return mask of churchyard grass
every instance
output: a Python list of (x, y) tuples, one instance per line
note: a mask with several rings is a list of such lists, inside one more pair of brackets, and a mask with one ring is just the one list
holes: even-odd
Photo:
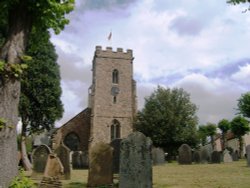
[[(247, 167), (246, 159), (234, 162), (230, 163), (212, 164), (200, 164), (184, 165), (180, 165), (175, 162), (157, 166), (153, 166), (153, 188), (250, 188), (250, 167)], [(62, 180), (63, 188), (82, 188), (86, 187), (87, 182), (88, 170), (73, 170), (71, 174), (71, 180)]]

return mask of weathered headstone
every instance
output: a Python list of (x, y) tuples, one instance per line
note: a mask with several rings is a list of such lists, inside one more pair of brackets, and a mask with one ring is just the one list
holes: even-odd
[(217, 151), (213, 151), (211, 155), (211, 163), (221, 163), (221, 153)]
[(232, 155), (233, 162), (234, 161), (239, 161), (239, 157), (237, 149), (236, 151), (232, 152), (231, 156)]
[(228, 163), (233, 161), (232, 158), (232, 157), (227, 149), (226, 148), (223, 152), (223, 162)]
[(165, 162), (165, 154), (163, 150), (163, 149), (156, 147), (158, 148), (152, 148), (152, 156), (153, 164), (156, 165), (164, 164)]
[(250, 168), (250, 145), (247, 145), (246, 148), (246, 154), (247, 162), (247, 166), (249, 166)]
[(40, 145), (34, 150), (32, 156), (33, 166), (33, 170), (32, 177), (35, 178), (39, 178), (40, 175), (42, 179), (43, 173), (44, 173), (47, 162), (48, 157), (51, 152), (50, 148), (48, 146), (44, 145)]
[(110, 144), (113, 149), (113, 173), (119, 173), (120, 157), (120, 149), (121, 139), (114, 139)]
[(64, 168), (59, 158), (56, 154), (49, 154), (46, 166), (44, 173), (44, 177), (58, 177), (58, 178), (63, 174), (64, 170)]
[(72, 164), (72, 168), (75, 169), (87, 169), (88, 167), (88, 156), (86, 152), (78, 151), (73, 151), (71, 156)]
[(64, 168), (63, 176), (59, 177), (62, 179), (69, 180), (70, 178), (71, 171), (70, 166), (70, 157), (69, 155), (70, 151), (67, 147), (62, 144), (55, 150), (55, 152), (60, 160)]
[(108, 186), (113, 184), (113, 170), (112, 166), (113, 158), (113, 148), (108, 144), (107, 144), (100, 142), (93, 146), (90, 150), (89, 163), (88, 182), (88, 187)]
[(202, 148), (201, 151), (201, 163), (208, 163), (210, 160), (210, 155), (208, 150), (206, 149), (208, 148)]
[(196, 150), (195, 152), (194, 150), (193, 157), (193, 161), (198, 164), (199, 163), (201, 163), (201, 151)]
[(192, 151), (189, 145), (185, 144), (183, 144), (179, 147), (178, 151), (179, 155), (178, 160), (179, 164), (192, 164)]
[(152, 143), (151, 139), (143, 135), (142, 133), (138, 132), (132, 132), (127, 138), (123, 139), (121, 143), (120, 164), (120, 174), (119, 172), (120, 178), (119, 187), (122, 188), (152, 188), (152, 166), (151, 149)]

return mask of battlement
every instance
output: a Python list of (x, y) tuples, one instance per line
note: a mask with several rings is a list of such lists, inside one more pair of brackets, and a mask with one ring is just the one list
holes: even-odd
[(128, 59), (133, 60), (133, 51), (131, 49), (127, 49), (126, 53), (125, 51), (124, 53), (123, 48), (117, 48), (117, 51), (113, 51), (112, 47), (106, 47), (105, 51), (104, 49), (103, 51), (102, 46), (96, 46), (95, 55), (95, 57), (107, 58), (122, 59)]

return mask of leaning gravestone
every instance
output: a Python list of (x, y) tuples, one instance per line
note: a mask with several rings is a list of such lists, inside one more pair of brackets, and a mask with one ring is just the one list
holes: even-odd
[(193, 161), (198, 164), (201, 163), (201, 152), (197, 150), (195, 152), (194, 150), (193, 157)]
[(113, 173), (117, 173), (115, 174), (119, 173), (120, 157), (120, 147), (121, 139), (114, 139), (110, 144), (113, 149)]
[(179, 164), (192, 164), (192, 152), (190, 146), (186, 144), (182, 144), (178, 150), (179, 156), (178, 160)]
[(63, 176), (61, 176), (61, 179), (69, 180), (70, 178), (71, 171), (70, 166), (70, 157), (69, 155), (70, 151), (67, 147), (62, 144), (55, 150), (55, 152), (60, 160), (64, 168)]
[(158, 148), (152, 148), (152, 156), (153, 164), (155, 165), (159, 165), (165, 163), (165, 154), (163, 150), (163, 149), (156, 147)]
[(247, 145), (246, 148), (247, 164), (247, 166), (249, 166), (250, 168), (250, 145)]
[(201, 163), (208, 163), (210, 160), (210, 156), (209, 152), (207, 148), (203, 147), (201, 150)]
[(49, 154), (46, 166), (44, 173), (44, 177), (59, 177), (63, 174), (64, 170), (63, 166), (59, 158), (56, 154)]
[(35, 178), (42, 178), (47, 162), (48, 157), (51, 152), (50, 148), (48, 146), (44, 145), (40, 145), (34, 150), (32, 155), (33, 167), (32, 177)]
[(213, 151), (211, 155), (211, 163), (221, 163), (221, 153), (217, 151)]
[(223, 162), (228, 163), (233, 161), (232, 158), (232, 157), (227, 149), (226, 148), (223, 152)]
[(107, 144), (100, 142), (93, 146), (90, 150), (89, 163), (88, 182), (88, 187), (96, 187), (107, 186), (112, 185), (113, 181), (113, 170), (112, 166), (113, 158), (113, 148), (108, 144)]
[(119, 188), (152, 188), (152, 168), (151, 147), (152, 143), (151, 139), (143, 135), (142, 133), (138, 132), (132, 132), (127, 138), (123, 139), (121, 143), (120, 164), (120, 174), (119, 172), (120, 177)]

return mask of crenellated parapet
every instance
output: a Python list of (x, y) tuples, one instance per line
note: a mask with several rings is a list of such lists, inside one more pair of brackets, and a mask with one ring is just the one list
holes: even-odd
[(133, 60), (133, 51), (131, 49), (127, 49), (125, 53), (123, 50), (123, 48), (117, 48), (117, 50), (115, 51), (113, 51), (112, 47), (106, 47), (106, 49), (102, 49), (102, 46), (96, 46), (95, 55), (97, 57), (105, 58), (122, 59), (126, 59)]

